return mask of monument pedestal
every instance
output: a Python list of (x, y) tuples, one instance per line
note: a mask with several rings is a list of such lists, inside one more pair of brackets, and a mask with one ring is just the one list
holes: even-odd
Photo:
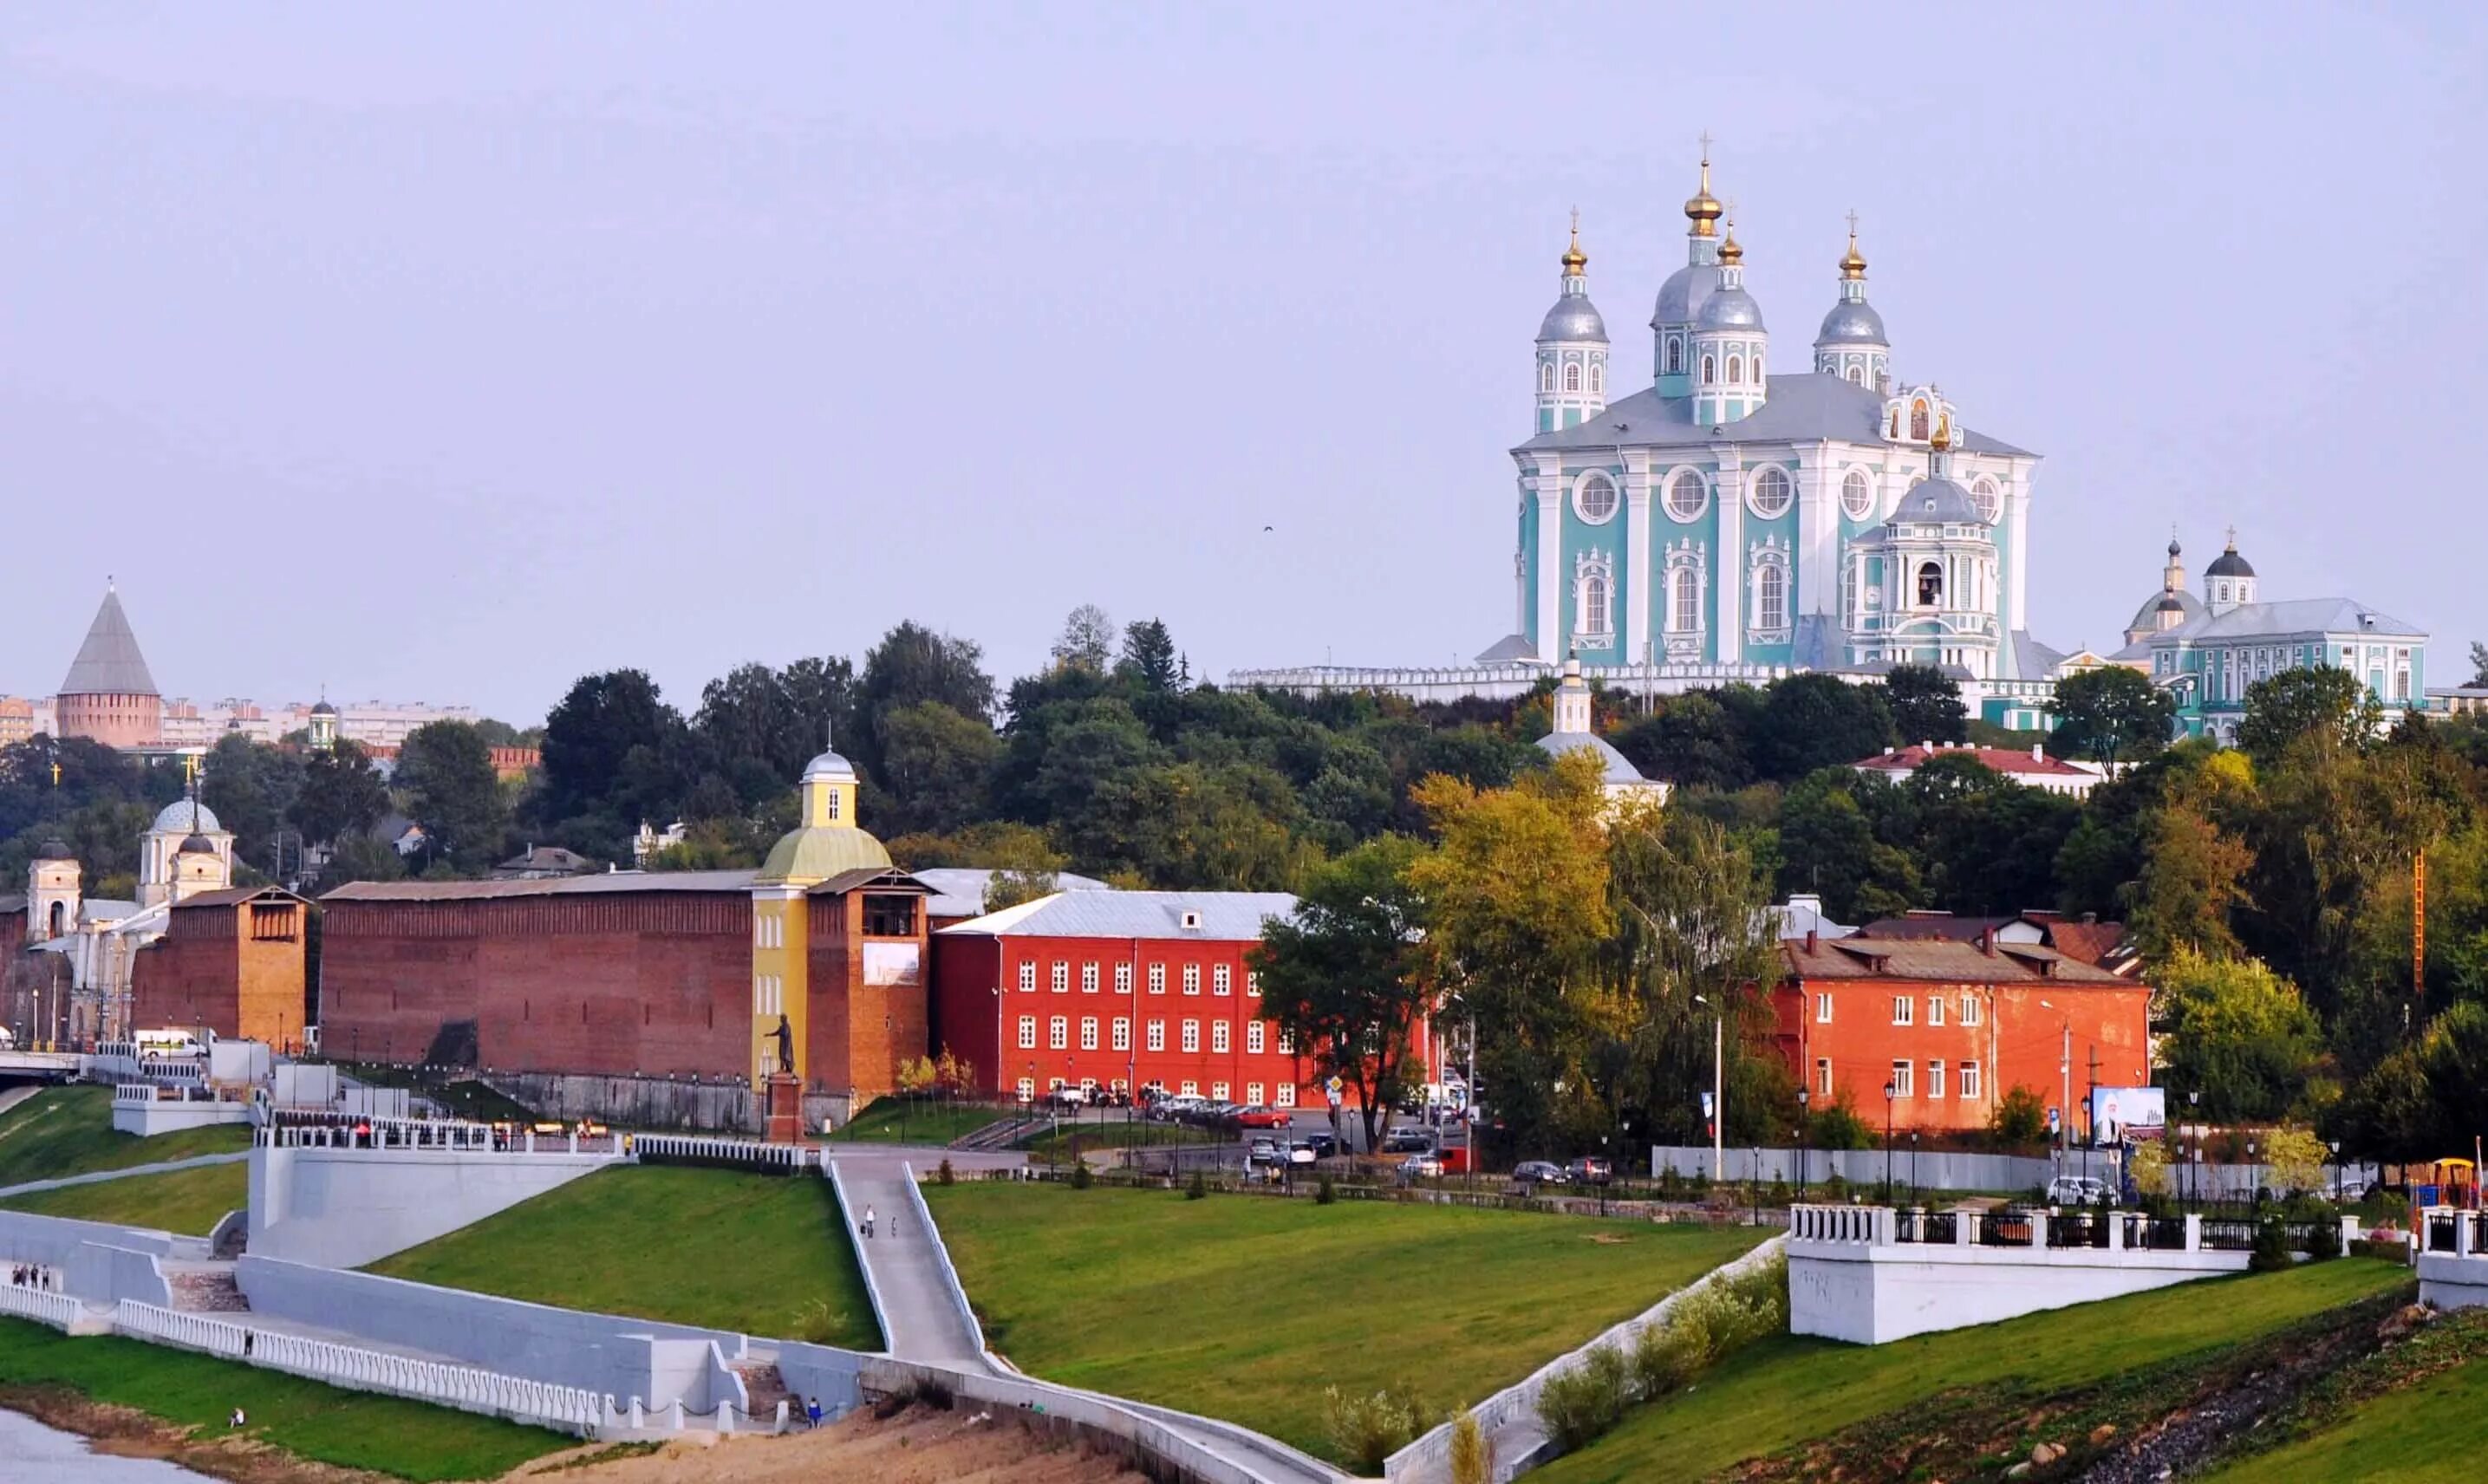
[(764, 1086), (764, 1138), (771, 1143), (802, 1143), (805, 1137), (801, 1081), (791, 1074), (771, 1074)]

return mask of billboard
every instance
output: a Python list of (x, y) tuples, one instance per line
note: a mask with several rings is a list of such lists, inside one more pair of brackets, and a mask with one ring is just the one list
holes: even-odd
[(862, 960), (863, 982), (867, 987), (889, 987), (915, 986), (920, 984), (920, 945), (916, 943), (880, 943), (868, 942), (862, 945)]
[(2092, 1143), (2098, 1146), (2113, 1145), (2128, 1140), (2155, 1140), (2163, 1137), (2165, 1130), (2165, 1091), (2158, 1087), (2100, 1087), (2090, 1090)]

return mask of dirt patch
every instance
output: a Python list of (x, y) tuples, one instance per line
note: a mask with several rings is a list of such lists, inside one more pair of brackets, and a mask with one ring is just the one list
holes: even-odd
[(1630, 1239), (1623, 1234), (1611, 1232), (1598, 1232), (1588, 1235), (1587, 1240), (1595, 1245), (1602, 1245), (1607, 1246), (1626, 1244)]
[(384, 1475), (307, 1461), (245, 1438), (214, 1438), (162, 1421), (137, 1410), (97, 1402), (73, 1390), (53, 1386), (0, 1386), (0, 1407), (22, 1413), (50, 1427), (88, 1438), (93, 1452), (115, 1456), (159, 1460), (234, 1484), (395, 1484)]
[(995, 1412), (964, 1405), (949, 1411), (916, 1405), (882, 1418), (862, 1410), (819, 1430), (778, 1437), (693, 1435), (665, 1442), (652, 1452), (596, 1460), (611, 1444), (587, 1444), (572, 1452), (534, 1461), (504, 1476), (503, 1484), (812, 1484), (825, 1479), (868, 1479), (877, 1484), (1146, 1484), (1146, 1476), (1120, 1461), (1075, 1441), (1053, 1439), (1010, 1411)]

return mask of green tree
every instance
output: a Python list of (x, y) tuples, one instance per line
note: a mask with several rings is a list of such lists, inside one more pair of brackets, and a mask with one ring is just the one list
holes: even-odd
[(858, 690), (860, 704), (875, 741), (881, 715), (925, 701), (939, 702), (968, 716), (990, 716), (995, 698), (993, 678), (983, 669), (982, 649), (974, 641), (939, 633), (911, 621), (898, 624), (867, 655)]
[(1104, 609), (1094, 604), (1082, 604), (1071, 611), (1051, 651), (1051, 658), (1056, 666), (1099, 675), (1106, 673), (1112, 660), (1116, 634), (1112, 622)]
[(1354, 1092), (1369, 1149), (1377, 1148), (1382, 1122), (1407, 1090), (1422, 1086), (1427, 1069), (1417, 1031), (1436, 998), (1423, 946), (1428, 918), (1424, 899), (1409, 882), (1409, 870), (1424, 850), (1404, 837), (1385, 835), (1310, 872), (1293, 915), (1267, 923), (1252, 961), (1261, 977), (1261, 1016), (1311, 1060), (1317, 1078), (1337, 1077)]
[(628, 833), (642, 820), (664, 825), (677, 816), (693, 781), (689, 765), (686, 723), (644, 671), (622, 669), (580, 678), (547, 716), (536, 814), (544, 822), (564, 822), (580, 816), (602, 816), (609, 830)]
[(852, 663), (842, 658), (801, 659), (779, 672), (757, 662), (741, 665), (705, 686), (693, 727), (700, 742), (704, 767), (713, 770), (733, 787), (744, 807), (749, 809), (791, 788), (806, 762), (838, 737), (856, 736)]
[(404, 793), (408, 813), (425, 833), (425, 860), (461, 875), (479, 876), (500, 856), (505, 845), (507, 810), (486, 743), (469, 723), (438, 720), (414, 729), (402, 745), (394, 783)]
[(1937, 757), (1915, 772), (1902, 791), (1911, 798), (1916, 825), (1914, 852), (1923, 866), (1934, 906), (1957, 912), (2007, 911), (2050, 905), (2056, 900), (2055, 861), (2083, 810), (2077, 799), (2012, 782), (1966, 754)]
[(312, 754), (305, 762), (301, 783), (288, 811), (288, 817), (308, 843), (329, 846), (350, 836), (364, 835), (387, 814), (390, 800), (384, 783), (361, 747), (351, 740), (339, 739), (330, 750)]
[(2173, 800), (2151, 815), (2140, 877), (2129, 895), (2128, 930), (2148, 960), (2161, 961), (2180, 952), (2197, 951), (2225, 959), (2242, 952), (2241, 944), (2231, 926), (2232, 913), (2250, 902), (2241, 882), (2255, 860), (2251, 849), (2188, 803)]
[(1846, 766), (1822, 770), (1791, 787), (1780, 809), (1778, 827), (1780, 893), (1812, 892), (1822, 896), (1825, 910), (1835, 921), (1859, 922), (1905, 911), (1925, 902), (1919, 866), (1910, 853), (1880, 837), (1871, 805), (1880, 814), (1894, 789), (1881, 779), (1865, 777)]
[(2474, 674), (2468, 684), (2474, 687), (2488, 687), (2488, 645), (2474, 639), (2470, 645), (2470, 662)]
[(1738, 722), (1740, 713), (1724, 704), (1717, 693), (1696, 690), (1664, 700), (1656, 713), (1628, 723), (1611, 741), (1646, 776), (1668, 780), (1680, 788), (1739, 789), (1755, 776)]
[(2219, 1122), (2262, 1122), (2285, 1117), (2300, 1106), (2322, 1048), (2318, 1021), (2296, 988), (2257, 961), (2214, 958), (2181, 946), (2156, 968), (2156, 1019), (2164, 1028), (2158, 1041), (2163, 1082), (2173, 1099), (2199, 1093), (2201, 1115)]
[(1180, 668), (1172, 636), (1164, 623), (1154, 618), (1129, 625), (1125, 630), (1120, 659), (1116, 667), (1117, 675), (1149, 693), (1172, 694), (1181, 688)]
[(2175, 718), (2174, 699), (2140, 672), (2119, 665), (2107, 665), (2069, 675), (2057, 682), (2053, 704), (2056, 722), (2050, 737), (2050, 749), (2059, 755), (2097, 760), (2113, 772), (2119, 765), (2156, 752), (2169, 743)]
[(1968, 717), (1957, 683), (1935, 665), (1900, 664), (1893, 667), (1884, 680), (1895, 731), (1903, 744), (1924, 742), (1958, 742), (1966, 741)]
[(1894, 742), (1892, 717), (1883, 686), (1854, 685), (1825, 672), (1805, 672), (1777, 681), (1767, 689), (1751, 748), (1759, 776), (1784, 782), (1793, 781), (1824, 767), (1852, 763), (1879, 753)]
[(301, 785), (304, 765), (297, 755), (229, 733), (206, 756), (199, 779), (199, 800), (215, 813), (223, 826), (235, 833), (236, 859), (267, 868), (274, 858), (277, 835)]
[(939, 702), (922, 702), (884, 714), (882, 720), (882, 792), (888, 810), (886, 828), (892, 832), (955, 830), (987, 816), (987, 789), (1003, 752), (1003, 742), (984, 720), (967, 716)]
[(2312, 736), (2322, 736), (2348, 749), (2363, 748), (2376, 741), (2382, 730), (2382, 704), (2352, 672), (2336, 667), (2321, 665), (2284, 670), (2248, 687), (2237, 736), (2238, 744), (2261, 763), (2268, 763), (2296, 741)]

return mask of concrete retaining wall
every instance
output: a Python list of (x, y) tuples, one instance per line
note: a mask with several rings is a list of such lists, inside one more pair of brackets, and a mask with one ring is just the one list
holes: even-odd
[[(911, 1164), (903, 1164), (904, 1186), (914, 1216), (921, 1230), (930, 1236), (947, 1294), (952, 1306), (963, 1322), (978, 1353), (985, 1354), (989, 1349), (979, 1322), (950, 1257), (947, 1246), (924, 1199)], [(860, 1253), (859, 1265), (863, 1266)]]
[[(850, 1202), (837, 1163), (834, 1160), (824, 1159), (819, 1165), (829, 1180), (841, 1222), (839, 1238), (853, 1249), (861, 1219), (860, 1214)], [(892, 1344), (891, 1330), (884, 1299), (869, 1264), (859, 1250), (856, 1254), (856, 1263), (865, 1284), (879, 1332), (886, 1348)]]
[(115, 1099), (110, 1121), (115, 1132), (146, 1137), (190, 1129), (250, 1122), (249, 1105), (239, 1102)]
[(171, 1306), (170, 1288), (155, 1253), (95, 1243), (85, 1243), (72, 1249), (63, 1269), (63, 1287), (68, 1293), (88, 1302), (105, 1303), (131, 1302)]
[(778, 1369), (787, 1388), (798, 1400), (819, 1400), (826, 1416), (838, 1416), (860, 1405), (862, 1375), (867, 1357), (857, 1352), (802, 1342), (782, 1342), (778, 1347)]
[(1108, 1447), (1136, 1461), (1155, 1460), (1178, 1470), (1184, 1478), (1202, 1484), (1265, 1484), (1260, 1474), (1197, 1443), (1141, 1411), (1117, 1400), (1048, 1384), (999, 1375), (978, 1375), (882, 1357), (861, 1358), (862, 1384), (870, 1392), (893, 1394), (922, 1384), (940, 1386), (961, 1398), (996, 1408), (1044, 1414), (1047, 1425)]
[(290, 1148), (262, 1146), (251, 1151), (248, 1248), (257, 1255), (337, 1268), (356, 1268), (460, 1228), (618, 1162), (616, 1156), (424, 1149)]
[[(722, 1398), (743, 1404), (739, 1383), (721, 1385), (716, 1373), (747, 1354), (747, 1337), (733, 1332), (548, 1306), (358, 1273), (342, 1272), (251, 1254), (236, 1263), (237, 1283), (256, 1312), (316, 1328), (353, 1333), (382, 1344), (444, 1357), (492, 1372), (581, 1388), (627, 1402), (636, 1395), (653, 1411), (681, 1400), (689, 1411), (709, 1411)], [(712, 1343), (721, 1357), (714, 1367), (708, 1358)]]
[(202, 1260), (206, 1255), (205, 1243), (158, 1231), (0, 1210), (0, 1262), (26, 1263), (52, 1268), (67, 1268), (71, 1251), (88, 1243), (174, 1257)]

